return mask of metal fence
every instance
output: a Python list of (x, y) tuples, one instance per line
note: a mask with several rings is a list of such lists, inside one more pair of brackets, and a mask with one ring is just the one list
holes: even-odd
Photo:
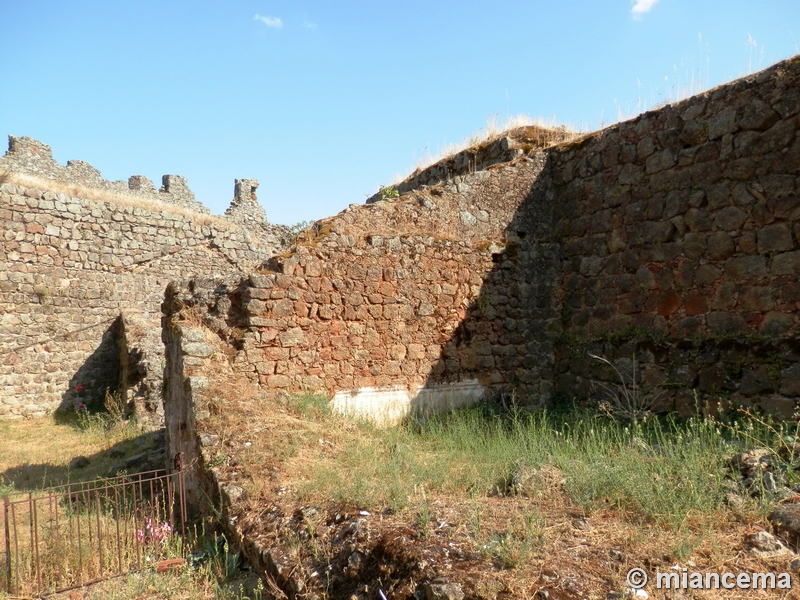
[(158, 470), (89, 482), (63, 485), (38, 492), (6, 495), (2, 499), (2, 545), (0, 549), (0, 590), (13, 595), (39, 595), (67, 590), (135, 570), (181, 552), (186, 530), (186, 508), (183, 465), (179, 463), (175, 471)]

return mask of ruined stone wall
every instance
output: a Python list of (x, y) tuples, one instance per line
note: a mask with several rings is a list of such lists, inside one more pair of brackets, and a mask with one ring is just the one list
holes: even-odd
[(382, 406), (387, 416), (397, 415), (394, 404), (427, 405), (432, 395), (475, 398), (490, 388), (529, 405), (598, 395), (597, 382), (613, 383), (614, 373), (588, 354), (602, 355), (630, 376), (636, 358), (638, 381), (663, 391), (661, 408), (690, 410), (696, 399), (756, 404), (775, 414), (790, 417), (800, 392), (797, 320), (800, 269), (797, 116), (800, 111), (800, 59), (788, 60), (765, 71), (591, 135), (448, 182), (410, 191), (397, 199), (356, 206), (306, 232), (293, 252), (267, 265), (274, 273), (254, 274), (211, 304), (196, 303), (188, 286), (169, 314), (191, 307), (210, 322), (216, 320), (235, 348), (235, 366), (251, 380), (279, 390), (325, 389), (341, 404)]
[[(287, 246), (288, 228), (263, 224), (256, 230), (226, 220), (164, 204), (140, 204), (118, 196), (103, 201), (103, 189), (92, 189), (94, 200), (46, 190), (49, 179), (41, 179), (42, 188), (0, 182), (0, 220), (3, 224), (0, 258), (0, 419), (40, 415), (57, 407), (85, 403), (101, 403), (106, 388), (117, 389), (120, 377), (119, 340), (122, 313), (140, 322), (138, 336), (125, 335), (131, 347), (131, 361), (148, 354), (144, 372), (155, 374), (163, 368), (163, 350), (136, 341), (146, 339), (148, 329), (158, 332), (164, 291), (170, 280), (199, 274), (219, 274), (250, 270)], [(147, 388), (151, 397), (157, 391), (137, 380), (130, 387), (132, 395)], [(160, 404), (160, 392), (145, 401)], [(123, 368), (138, 372), (134, 363)]]
[[(321, 390), (330, 394), (352, 391), (351, 398), (342, 393), (336, 401), (359, 411), (377, 403), (387, 419), (394, 420), (410, 408), (423, 412), (443, 401), (452, 406), (481, 397), (489, 386), (514, 384), (506, 377), (532, 360), (540, 350), (537, 343), (495, 317), (503, 302), (520, 308), (519, 297), (534, 298), (538, 287), (518, 281), (517, 272), (503, 271), (509, 285), (505, 294), (491, 297), (496, 309), (475, 300), (505, 247), (505, 228), (542, 168), (545, 156), (536, 154), (506, 168), (475, 174), (460, 193), (443, 187), (404, 196), (397, 201), (355, 206), (305, 232), (291, 253), (273, 258), (264, 269), (209, 297), (207, 288), (217, 289), (217, 284), (200, 278), (184, 284), (164, 307), (170, 320), (189, 311), (230, 342), (234, 351), (233, 366), (244, 376), (270, 390)], [(470, 315), (485, 322), (459, 333), (459, 328)], [(531, 383), (539, 384), (536, 359), (529, 366)], [(493, 349), (502, 349), (503, 360), (492, 357)]]
[[(128, 181), (108, 181), (102, 178), (100, 171), (87, 162), (79, 160), (69, 160), (65, 167), (57, 163), (52, 157), (52, 147), (32, 138), (9, 135), (9, 145), (7, 153), (0, 158), (0, 173), (12, 173), (18, 175), (25, 175), (49, 181), (42, 187), (71, 194), (70, 188), (86, 188), (120, 196), (134, 200), (152, 200), (174, 205), (203, 214), (210, 214), (208, 208), (195, 200), (194, 194), (189, 188), (185, 178), (178, 175), (163, 175), (162, 186), (158, 191), (151, 180), (141, 175), (132, 175)], [(58, 186), (65, 189), (57, 189), (52, 186)]]

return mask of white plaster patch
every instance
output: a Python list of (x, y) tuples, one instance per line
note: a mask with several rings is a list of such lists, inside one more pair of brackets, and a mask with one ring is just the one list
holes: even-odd
[(333, 396), (332, 405), (334, 411), (352, 418), (367, 418), (382, 426), (398, 425), (402, 420), (411, 414), (425, 416), (450, 410), (476, 403), (484, 397), (485, 391), (477, 380), (468, 380), (462, 382), (417, 388), (412, 391), (399, 387), (375, 388), (371, 387), (348, 391), (339, 391)]

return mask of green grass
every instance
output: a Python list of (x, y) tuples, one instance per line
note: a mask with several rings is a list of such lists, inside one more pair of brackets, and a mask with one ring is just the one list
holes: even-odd
[(542, 412), (499, 415), (478, 407), (431, 419), (423, 425), (384, 429), (360, 425), (359, 434), (344, 437), (341, 450), (329, 467), (312, 469), (314, 474), (299, 490), (302, 496), (322, 495), (365, 508), (386, 505), (401, 511), (432, 492), (473, 497), (504, 493), (511, 473), (521, 466), (537, 469), (549, 464), (563, 472), (565, 489), (573, 501), (589, 512), (612, 507), (634, 522), (658, 523), (677, 533), (684, 532), (696, 516), (711, 514), (723, 507), (726, 491), (723, 484), (729, 459), (744, 446), (749, 447), (768, 442), (773, 433), (758, 422), (723, 426), (716, 420), (697, 418), (684, 421), (669, 418), (633, 425), (585, 413), (559, 417)]

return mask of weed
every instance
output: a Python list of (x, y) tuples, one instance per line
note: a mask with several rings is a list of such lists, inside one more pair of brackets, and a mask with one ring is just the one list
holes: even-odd
[(216, 467), (226, 463), (230, 457), (223, 453), (218, 453), (207, 463), (206, 468), (208, 469), (212, 469)]
[(51, 294), (49, 290), (45, 287), (41, 286), (34, 287), (34, 293), (37, 297), (38, 301), (41, 305), (48, 305), (50, 302)]
[(476, 297), (475, 303), (478, 308), (483, 316), (486, 317), (488, 313), (491, 308), (491, 304), (488, 298), (483, 294), (481, 294)]
[[(715, 421), (698, 417), (683, 423), (668, 418), (627, 424), (609, 418), (583, 413), (555, 417), (543, 412), (528, 415), (513, 410), (508, 416), (484, 411), (480, 406), (429, 419), (425, 424), (382, 430), (360, 429), (337, 449), (335, 464), (329, 461), (309, 468), (310, 477), (299, 486), (303, 498), (331, 498), (369, 508), (377, 503), (396, 507), (415, 506), (420, 520), (425, 516), (416, 499), (423, 488), (426, 493), (465, 494), (477, 499), (497, 492), (497, 481), (508, 481), (509, 465), (522, 464), (537, 468), (549, 464), (563, 472), (564, 488), (574, 502), (590, 511), (616, 506), (634, 522), (658, 522), (676, 530), (684, 526), (690, 515), (711, 514), (723, 507), (725, 492), (723, 484), (730, 447)], [(475, 534), (481, 533), (480, 513), (471, 520)], [(731, 432), (730, 439), (742, 439), (741, 432)]]
[(381, 200), (388, 200), (398, 198), (400, 194), (398, 190), (393, 186), (380, 186), (379, 191)]
[(304, 220), (296, 223), (290, 227), (291, 243), (293, 244), (297, 242), (303, 232), (309, 229), (315, 225), (316, 221), (310, 220)]
[(305, 418), (312, 419), (317, 419), (331, 415), (331, 408), (329, 399), (325, 395), (306, 393), (296, 394), (289, 397), (288, 402), (288, 406)]
[(635, 423), (649, 419), (653, 414), (659, 399), (666, 391), (646, 393), (639, 387), (637, 380), (637, 369), (636, 358), (634, 353), (631, 372), (627, 376), (606, 358), (591, 354), (590, 357), (603, 363), (610, 367), (619, 379), (619, 383), (613, 387), (600, 383), (595, 384), (607, 392), (607, 399), (599, 406), (607, 415), (613, 418), (618, 418)]

